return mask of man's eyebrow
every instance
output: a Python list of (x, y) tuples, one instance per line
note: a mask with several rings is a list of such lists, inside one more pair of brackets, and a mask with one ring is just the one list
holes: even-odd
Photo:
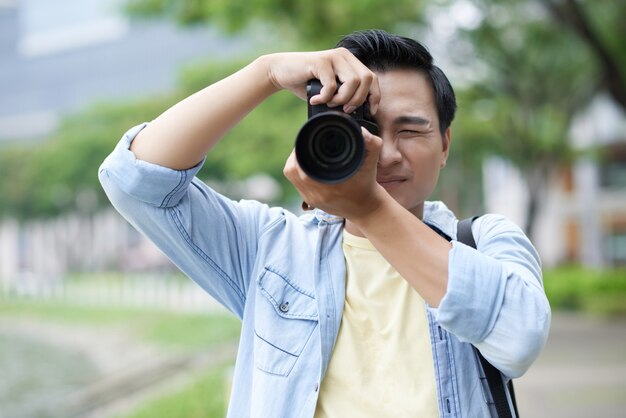
[(427, 119), (422, 117), (416, 116), (400, 116), (395, 119), (394, 120), (394, 124), (399, 125), (408, 124), (425, 125), (429, 125), (431, 121)]

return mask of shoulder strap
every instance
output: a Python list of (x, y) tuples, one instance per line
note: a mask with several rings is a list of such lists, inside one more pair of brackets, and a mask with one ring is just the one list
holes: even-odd
[[(512, 415), (507, 398), (505, 388), (500, 371), (488, 362), (482, 355), (478, 349), (474, 346), (474, 350), (478, 357), (482, 366), (495, 406), (499, 418), (512, 418)], [(472, 231), (472, 222), (479, 217), (477, 216), (471, 218), (467, 218), (459, 221), (457, 228), (457, 241), (461, 242), (475, 249), (477, 246)], [(515, 399), (512, 379), (508, 383), (508, 387), (516, 417), (520, 417), (519, 416)]]
[(475, 216), (471, 218), (462, 219), (464, 220), (459, 221), (457, 228), (457, 241), (461, 242), (475, 249), (478, 248), (477, 247), (472, 231), (472, 225), (473, 221), (477, 219), (479, 216)]

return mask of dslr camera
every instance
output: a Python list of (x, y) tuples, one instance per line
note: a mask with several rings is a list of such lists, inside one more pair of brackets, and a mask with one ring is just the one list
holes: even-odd
[(365, 153), (364, 139), (361, 132), (362, 125), (372, 133), (378, 136), (378, 128), (369, 111), (369, 105), (367, 101), (350, 114), (343, 113), (342, 105), (330, 108), (324, 104), (316, 105), (310, 105), (310, 99), (319, 93), (322, 87), (321, 82), (316, 79), (307, 82), (307, 95), (308, 119), (298, 133), (295, 144), (295, 154), (300, 166), (308, 176), (317, 181), (330, 184), (343, 182), (357, 172), (363, 162)]

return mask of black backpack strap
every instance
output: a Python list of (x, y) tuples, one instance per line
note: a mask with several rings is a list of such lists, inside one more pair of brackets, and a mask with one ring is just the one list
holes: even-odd
[[(500, 371), (488, 362), (482, 355), (478, 349), (475, 346), (474, 349), (479, 358), (481, 364), (492, 396), (497, 413), (499, 418), (513, 418), (507, 398), (505, 388)], [(511, 388), (512, 386), (512, 381), (509, 381)]]
[[(503, 382), (501, 372), (487, 361), (476, 347), (473, 348), (480, 361), (494, 402), (497, 413), (499, 418), (512, 418), (513, 416), (511, 412), (506, 393), (505, 386)], [(457, 228), (457, 241), (461, 242), (475, 249), (477, 248), (476, 242), (472, 233), (472, 223), (478, 216), (471, 218), (467, 218), (459, 221)], [(516, 417), (519, 417), (514, 393), (512, 380), (509, 380), (508, 387)]]
[(463, 219), (464, 220), (459, 221), (457, 228), (457, 241), (465, 244), (475, 249), (478, 249), (472, 232), (472, 225), (474, 220), (478, 218), (476, 215), (475, 217)]

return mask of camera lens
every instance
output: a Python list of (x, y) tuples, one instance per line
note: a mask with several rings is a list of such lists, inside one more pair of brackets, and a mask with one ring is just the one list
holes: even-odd
[(342, 164), (354, 154), (354, 145), (349, 132), (340, 127), (331, 125), (320, 128), (317, 132), (313, 133), (310, 143), (311, 152), (316, 159), (321, 163), (330, 166), (334, 164)]
[(296, 140), (296, 156), (301, 167), (311, 178), (324, 183), (337, 183), (345, 180), (352, 176), (359, 168), (364, 158), (364, 144), (359, 124), (353, 119), (344, 113), (330, 111), (313, 116), (305, 123), (300, 131)]

